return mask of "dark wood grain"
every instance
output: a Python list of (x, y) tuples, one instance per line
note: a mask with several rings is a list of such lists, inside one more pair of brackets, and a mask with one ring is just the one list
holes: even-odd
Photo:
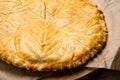
[(120, 71), (113, 70), (103, 69), (98, 69), (89, 74), (81, 78), (75, 79), (78, 80), (120, 80)]

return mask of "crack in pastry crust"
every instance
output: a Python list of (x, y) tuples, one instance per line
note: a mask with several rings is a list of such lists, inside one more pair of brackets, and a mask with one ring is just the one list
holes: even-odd
[(91, 58), (102, 49), (106, 41), (107, 37), (107, 31), (105, 22), (103, 14), (98, 8), (97, 6), (92, 3), (88, 0), (0, 0), (0, 36), (0, 55), (3, 60), (14, 65), (18, 67), (35, 70), (41, 71), (42, 70), (55, 70), (69, 68), (75, 67), (83, 64)]

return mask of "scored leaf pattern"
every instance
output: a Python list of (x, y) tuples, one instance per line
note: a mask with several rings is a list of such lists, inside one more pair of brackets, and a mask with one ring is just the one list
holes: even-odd
[[(48, 66), (47, 64), (62, 63), (66, 63), (71, 66), (70, 62), (80, 60), (80, 57), (88, 52), (92, 54), (91, 50), (96, 46), (98, 46), (99, 42), (99, 41), (104, 42), (106, 38), (101, 37), (104, 36), (106, 37), (106, 28), (104, 28), (105, 24), (103, 20), (103, 16), (100, 12), (96, 7), (96, 6), (91, 3), (87, 0), (75, 0), (77, 1), (71, 0), (53, 0), (55, 1), (49, 0), (8, 0), (10, 1), (4, 0), (0, 0), (0, 18), (2, 19), (0, 25), (0, 49), (1, 53), (0, 53), (2, 56), (6, 56), (8, 62), (12, 62), (13, 64), (17, 64), (21, 59), (21, 65), (23, 62), (23, 66), (28, 66), (28, 68), (30, 64), (34, 64), (39, 65), (44, 64)], [(81, 62), (77, 62), (75, 65), (79, 63)]]

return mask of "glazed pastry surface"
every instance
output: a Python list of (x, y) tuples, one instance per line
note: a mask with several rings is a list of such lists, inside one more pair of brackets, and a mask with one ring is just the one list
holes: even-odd
[(42, 70), (55, 70), (69, 68), (75, 67), (85, 63), (87, 61), (102, 49), (106, 41), (107, 37), (107, 31), (105, 22), (103, 14), (98, 8), (95, 4), (91, 3), (91, 1), (87, 0), (0, 0), (0, 55), (2, 59), (8, 63), (12, 63), (15, 66), (23, 68), (41, 71)]

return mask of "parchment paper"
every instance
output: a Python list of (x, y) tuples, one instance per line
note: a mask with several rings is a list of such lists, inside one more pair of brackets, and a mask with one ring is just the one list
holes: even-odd
[(104, 12), (106, 22), (108, 29), (108, 38), (107, 43), (103, 51), (98, 55), (97, 56), (97, 57), (90, 61), (86, 66), (89, 67), (93, 67), (106, 68), (110, 68), (118, 70), (120, 70), (120, 0), (91, 0), (98, 5), (100, 9)]
[[(104, 12), (105, 17), (108, 29), (108, 40), (106, 45), (103, 51), (92, 60), (86, 65), (84, 66), (88, 67), (105, 68), (109, 68), (113, 69), (120, 70), (120, 0), (91, 0), (98, 5), (100, 9)], [(83, 72), (83, 68), (77, 67), (79, 68), (69, 70), (53, 72), (39, 72), (29, 71), (21, 69), (14, 67), (11, 65), (7, 64), (4, 62), (0, 61), (0, 80), (42, 80), (42, 78), (53, 75), (54, 74), (62, 74), (64, 75), (58, 77), (64, 77), (64, 78), (58, 80), (73, 80), (80, 75), (84, 75), (84, 73), (87, 73), (91, 71), (92, 70), (86, 69), (85, 68)], [(69, 79), (65, 77), (68, 77), (69, 75)], [(53, 76), (53, 78), (55, 77), (57, 76)]]

